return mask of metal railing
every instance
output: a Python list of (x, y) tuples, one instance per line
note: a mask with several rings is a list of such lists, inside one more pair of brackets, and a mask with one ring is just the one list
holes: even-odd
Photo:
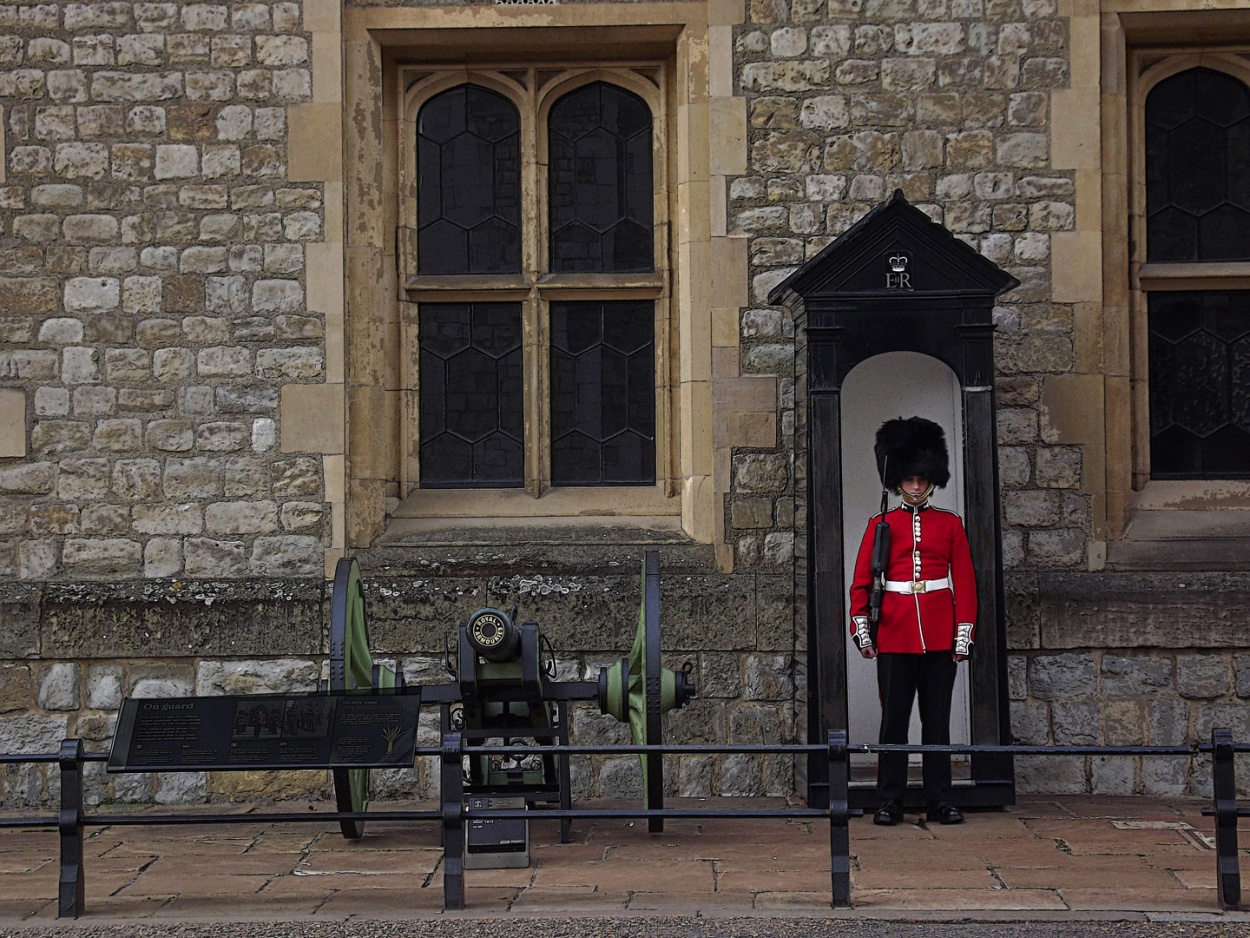
[(829, 808), (796, 805), (754, 808), (545, 808), (538, 812), (519, 809), (474, 810), (466, 807), (463, 761), (466, 756), (516, 753), (517, 746), (470, 746), (460, 733), (447, 733), (440, 746), (415, 749), (416, 756), (437, 756), (440, 761), (440, 809), (425, 811), (322, 812), (316, 814), (268, 813), (225, 815), (190, 812), (140, 816), (87, 813), (84, 800), (83, 765), (108, 760), (105, 753), (84, 752), (81, 739), (64, 739), (58, 754), (0, 754), (0, 764), (57, 764), (60, 772), (60, 810), (57, 816), (0, 818), (0, 828), (57, 829), (60, 842), (58, 917), (77, 917), (85, 911), (84, 831), (85, 827), (184, 825), (207, 823), (322, 823), (349, 820), (439, 823), (444, 854), (444, 909), (464, 909), (465, 828), (472, 820), (548, 818), (565, 822), (578, 819), (819, 818), (829, 822), (831, 907), (838, 908), (851, 905), (849, 819), (863, 812), (849, 807), (850, 755), (895, 751), (952, 754), (1001, 753), (1016, 756), (1179, 756), (1212, 755), (1213, 802), (1202, 813), (1216, 818), (1217, 895), (1222, 910), (1239, 909), (1241, 894), (1237, 819), (1250, 816), (1250, 808), (1239, 806), (1236, 794), (1235, 755), (1250, 752), (1250, 745), (1235, 742), (1230, 729), (1213, 729), (1210, 743), (1179, 746), (1081, 746), (848, 744), (844, 731), (830, 731), (827, 744), (685, 745), (545, 745), (524, 747), (525, 755), (710, 754), (791, 755), (825, 753), (829, 761)]

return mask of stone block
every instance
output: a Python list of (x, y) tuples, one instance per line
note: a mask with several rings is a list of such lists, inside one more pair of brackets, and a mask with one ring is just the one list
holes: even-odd
[(66, 281), (64, 292), (64, 309), (71, 313), (100, 313), (115, 309), (120, 305), (120, 281), (114, 278), (76, 277)]
[(1209, 743), (1213, 728), (1224, 728), (1232, 730), (1233, 738), (1239, 743), (1250, 738), (1250, 709), (1239, 703), (1204, 703), (1197, 706), (1194, 716), (1194, 739)]
[(30, 657), (38, 654), (40, 650), (40, 595), (34, 588), (13, 583), (10, 579), (0, 597), (0, 615), (5, 623), (5, 628), (0, 630), (0, 657), (12, 659)]
[(1040, 567), (1079, 567), (1085, 565), (1085, 550), (1088, 538), (1085, 530), (1069, 528), (1045, 531), (1030, 531), (1027, 535), (1027, 554), (1030, 561), (1034, 562)]
[(144, 575), (149, 578), (172, 577), (178, 575), (183, 570), (183, 541), (179, 538), (153, 537), (144, 546)]
[(244, 449), (249, 442), (251, 429), (248, 424), (231, 422), (211, 422), (198, 425), (195, 432), (195, 447), (201, 451), (214, 452), (234, 452)]
[(99, 577), (133, 576), (139, 574), (142, 555), (141, 545), (136, 541), (123, 538), (72, 538), (66, 538), (62, 553), (62, 561), (68, 574), (72, 576)]
[(342, 179), (342, 110), (339, 103), (317, 103), (296, 104), (287, 110), (287, 127), (290, 157), (287, 176), (292, 181), (333, 181)]
[(791, 656), (782, 654), (774, 655), (747, 655), (743, 696), (743, 700), (789, 700), (794, 694), (793, 663)]
[(1139, 758), (1124, 756), (1093, 756), (1090, 761), (1090, 789), (1093, 794), (1120, 796), (1137, 794), (1136, 773)]
[(34, 685), (29, 665), (23, 664), (6, 664), (0, 664), (0, 714), (30, 710)]
[(1146, 695), (1155, 696), (1173, 687), (1173, 667), (1171, 658), (1144, 655), (1124, 656), (1107, 653), (1102, 656), (1101, 669), (1101, 692), (1105, 697)]
[(25, 457), (27, 452), (26, 428), (27, 424), (26, 410), (27, 394), (22, 388), (5, 388), (0, 390), (0, 458), (9, 457)]
[(1067, 756), (1034, 756), (1016, 761), (1017, 790), (1022, 793), (1083, 794), (1088, 791), (1085, 760), (1079, 757)]
[(1223, 654), (1180, 654), (1176, 660), (1177, 689), (1181, 697), (1191, 699), (1213, 699), (1225, 696), (1232, 689), (1229, 672), (1229, 660)]
[(7, 753), (45, 753), (59, 751), (61, 740), (68, 738), (68, 717), (60, 715), (17, 715), (0, 717), (0, 751)]
[(1054, 744), (1059, 745), (1102, 745), (1101, 732), (1100, 704), (1094, 703), (1071, 703), (1056, 701), (1051, 708), (1051, 716)]
[(1148, 723), (1150, 734), (1149, 742), (1153, 745), (1184, 745), (1191, 740), (1189, 708), (1183, 701), (1172, 699), (1158, 699), (1150, 702), (1148, 706)]
[(298, 658), (281, 658), (258, 660), (211, 660), (201, 662), (197, 671), (195, 693), (201, 696), (251, 695), (260, 694), (294, 694), (316, 692), (320, 676), (320, 666), (316, 662)]
[[(1013, 701), (1010, 708), (1011, 729), (1012, 737), (1015, 743), (1025, 745), (1049, 745), (1049, 713), (1045, 704), (1021, 701)], [(1022, 758), (1021, 762), (1030, 761)]]
[(1141, 793), (1146, 796), (1159, 797), (1179, 797), (1188, 794), (1188, 759), (1184, 757), (1154, 757), (1141, 760)]
[(1029, 680), (1032, 696), (1040, 700), (1059, 701), (1088, 698), (1096, 692), (1096, 674), (1093, 655), (1089, 653), (1066, 653), (1062, 654), (1045, 654), (1034, 657), (1029, 664)]
[(247, 570), (244, 542), (240, 541), (222, 541), (205, 538), (188, 538), (184, 544), (184, 569), (188, 576), (217, 576), (230, 577), (246, 575)]
[(46, 667), (38, 674), (36, 702), (41, 709), (52, 711), (76, 711), (80, 705), (79, 670), (78, 665), (72, 662), (54, 662)]
[(790, 459), (786, 454), (765, 454), (745, 454), (735, 457), (734, 464), (735, 490), (742, 494), (779, 494), (788, 490), (790, 483), (789, 475)]
[(288, 347), (260, 349), (256, 352), (256, 374), (262, 378), (285, 380), (307, 380), (320, 377), (324, 371), (324, 353), (319, 347)]

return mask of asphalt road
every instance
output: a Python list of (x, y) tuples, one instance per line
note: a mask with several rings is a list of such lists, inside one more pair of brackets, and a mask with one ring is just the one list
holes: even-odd
[(442, 920), (311, 922), (306, 919), (286, 922), (220, 923), (169, 922), (100, 924), (68, 923), (23, 926), (0, 931), (0, 935), (18, 938), (220, 938), (643, 938), (885, 938), (1244, 938), (1250, 931), (1249, 919), (1242, 913), (1222, 921), (1178, 918), (1156, 922), (1076, 919), (1038, 922), (1014, 922), (1004, 919), (934, 922), (893, 920), (786, 918), (697, 919), (664, 918), (447, 918)]

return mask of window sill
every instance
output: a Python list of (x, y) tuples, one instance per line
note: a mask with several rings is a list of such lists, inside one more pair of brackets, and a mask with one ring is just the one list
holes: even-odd
[(1134, 503), (1134, 513), (1152, 511), (1213, 511), (1250, 510), (1250, 481), (1238, 480), (1206, 480), (1160, 481), (1149, 481), (1136, 496)]
[(536, 499), (522, 489), (496, 490), (469, 489), (451, 490), (419, 489), (396, 506), (377, 545), (452, 544), (518, 543), (565, 544), (585, 539), (598, 543), (691, 543), (681, 524), (681, 498), (665, 496), (660, 486), (608, 488), (557, 488)]
[(1215, 571), (1245, 570), (1250, 564), (1250, 481), (1151, 481), (1136, 497), (1131, 517), (1123, 539), (1107, 543), (1106, 569), (1116, 571)]

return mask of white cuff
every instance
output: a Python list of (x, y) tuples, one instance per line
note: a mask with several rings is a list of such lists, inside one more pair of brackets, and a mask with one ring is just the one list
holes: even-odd
[(974, 627), (974, 623), (957, 623), (954, 645), (954, 654), (962, 656), (966, 656), (970, 655), (973, 643), (972, 638)]
[(870, 630), (868, 617), (864, 616), (855, 616), (851, 618), (855, 626), (853, 638), (858, 648), (862, 651), (873, 647), (873, 643)]

